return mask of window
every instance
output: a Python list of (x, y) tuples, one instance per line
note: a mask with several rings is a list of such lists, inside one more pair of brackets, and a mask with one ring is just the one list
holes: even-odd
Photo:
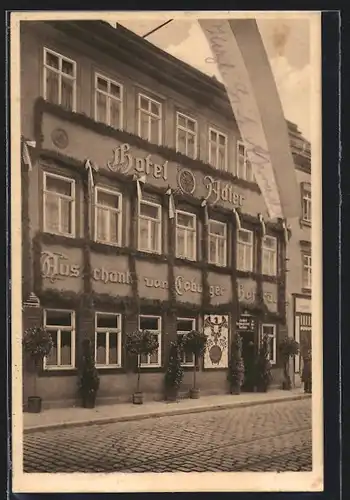
[(152, 143), (161, 145), (161, 134), (162, 124), (161, 120), (162, 116), (162, 107), (160, 103), (142, 94), (138, 94), (138, 128), (140, 137)]
[(122, 235), (122, 195), (118, 192), (106, 188), (96, 187), (95, 190), (95, 240), (101, 242), (116, 245), (121, 245)]
[(264, 235), (266, 236), (262, 240), (262, 274), (266, 275), (275, 276), (277, 273), (277, 239), (274, 237), (268, 235)]
[(302, 278), (303, 288), (311, 290), (312, 286), (312, 262), (311, 253), (309, 252), (303, 252), (302, 255)]
[[(177, 335), (182, 339), (184, 336), (196, 328), (195, 327), (196, 322), (194, 318), (178, 318), (177, 321)], [(193, 353), (189, 353), (183, 352), (182, 364), (185, 366), (194, 366), (194, 357)]]
[(140, 367), (148, 367), (152, 366), (159, 367), (161, 366), (161, 317), (156, 316), (141, 315), (139, 318), (139, 330), (147, 330), (154, 334), (157, 337), (159, 345), (158, 350), (154, 354), (150, 355), (141, 355), (140, 362)]
[(267, 336), (268, 343), (269, 357), (270, 361), (272, 364), (276, 364), (276, 356), (277, 352), (276, 345), (277, 344), (276, 339), (276, 325), (270, 324), (263, 324), (262, 327), (262, 337)]
[(303, 183), (302, 186), (302, 219), (303, 221), (311, 224), (311, 185), (308, 183)]
[(147, 252), (157, 253), (161, 253), (161, 224), (162, 220), (161, 215), (161, 206), (155, 203), (144, 201), (139, 202), (139, 250)]
[(97, 367), (121, 367), (121, 314), (102, 313), (98, 312), (95, 315), (95, 362)]
[(123, 119), (123, 86), (112, 80), (95, 73), (95, 120), (106, 124), (117, 129), (122, 129)]
[(72, 111), (76, 110), (76, 62), (46, 48), (44, 48), (44, 99), (52, 103), (60, 105), (65, 108)]
[(209, 128), (209, 163), (216, 168), (222, 170), (227, 170), (227, 136), (224, 134), (219, 132), (212, 128)]
[(44, 326), (51, 334), (53, 342), (53, 347), (49, 355), (44, 360), (44, 369), (67, 369), (75, 367), (75, 314), (73, 311), (48, 309), (44, 311)]
[(209, 247), (208, 252), (208, 259), (209, 263), (214, 264), (218, 266), (227, 266), (227, 228), (226, 224), (218, 221), (209, 220), (208, 227), (208, 243)]
[(241, 229), (237, 231), (237, 269), (244, 271), (253, 271), (253, 232), (245, 229)]
[(247, 157), (247, 151), (245, 146), (242, 142), (238, 141), (237, 144), (237, 177), (246, 181), (253, 182), (254, 178), (251, 164)]
[(187, 156), (193, 158), (197, 158), (197, 121), (181, 113), (177, 112), (176, 146), (176, 150)]
[(43, 211), (44, 231), (69, 236), (75, 236), (75, 180), (58, 175), (44, 172), (44, 204)]
[(196, 216), (193, 214), (177, 210), (176, 213), (176, 256), (179, 258), (183, 258), (191, 260), (196, 260)]

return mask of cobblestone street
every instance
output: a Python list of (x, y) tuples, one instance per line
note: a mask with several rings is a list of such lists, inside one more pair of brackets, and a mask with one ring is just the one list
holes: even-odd
[(311, 471), (311, 400), (300, 400), (240, 408), (211, 411), (194, 414), (167, 416), (136, 421), (103, 424), (33, 433), (24, 435), (24, 472), (169, 472), (180, 471), (184, 472), (239, 471)]

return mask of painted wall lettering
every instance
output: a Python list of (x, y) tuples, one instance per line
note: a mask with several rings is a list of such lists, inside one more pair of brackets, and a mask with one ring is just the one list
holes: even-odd
[(111, 160), (107, 162), (108, 168), (112, 171), (117, 171), (124, 174), (135, 172), (153, 176), (153, 178), (167, 180), (168, 176), (167, 170), (168, 166), (168, 161), (165, 161), (163, 165), (151, 162), (151, 155), (147, 155), (146, 157), (135, 157), (130, 152), (130, 144), (125, 143), (113, 150), (113, 156)]
[(220, 180), (215, 180), (212, 176), (206, 175), (203, 180), (203, 182), (207, 191), (207, 196), (204, 198), (208, 200), (213, 194), (216, 197), (211, 201), (214, 205), (219, 201), (226, 201), (234, 205), (242, 206), (243, 204), (244, 196), (241, 195), (234, 191), (233, 185), (229, 183), (225, 183)]
[[(181, 296), (187, 292), (198, 293), (202, 293), (203, 289), (201, 284), (197, 283), (195, 279), (190, 280), (186, 280), (182, 275), (175, 277), (175, 290), (177, 294)], [(164, 280), (160, 280), (152, 278), (144, 277), (145, 286), (149, 287), (158, 288), (168, 289), (168, 282)], [(210, 297), (219, 296), (223, 295), (225, 291), (224, 287), (217, 285), (211, 285), (209, 288)]]
[(58, 280), (63, 279), (67, 277), (80, 277), (80, 266), (78, 265), (70, 264), (68, 258), (64, 255), (60, 253), (46, 251), (41, 253), (41, 271), (42, 277), (48, 279), (53, 283)]
[[(240, 284), (238, 287), (238, 296), (239, 300), (243, 301), (254, 302), (256, 299), (256, 290), (248, 289), (247, 291), (244, 286), (244, 285)], [(264, 292), (263, 295), (264, 300), (269, 303), (277, 303), (277, 299), (275, 298), (271, 292)]]
[(109, 282), (113, 283), (124, 284), (132, 284), (132, 277), (130, 272), (110, 271), (103, 268), (94, 268), (93, 271), (93, 277), (95, 281), (101, 281), (105, 283), (109, 283)]

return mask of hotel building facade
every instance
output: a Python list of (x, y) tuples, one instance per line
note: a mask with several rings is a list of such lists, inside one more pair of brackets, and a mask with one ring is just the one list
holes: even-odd
[[(38, 377), (38, 388), (46, 406), (68, 406), (77, 403), (77, 377), (82, 340), (87, 337), (91, 339), (100, 376), (99, 402), (129, 401), (135, 387), (135, 363), (125, 353), (124, 335), (138, 328), (151, 330), (159, 339), (159, 349), (155, 354), (142, 359), (142, 389), (147, 399), (162, 399), (164, 378), (170, 341), (194, 329), (204, 329), (208, 336), (208, 346), (198, 371), (198, 384), (203, 395), (228, 392), (227, 371), (231, 340), (236, 331), (242, 335), (247, 379), (263, 333), (269, 336), (274, 385), (281, 384), (282, 371), (277, 342), (287, 333), (286, 260), (285, 232), (281, 221), (269, 222), (264, 200), (256, 183), (224, 87), (217, 81), (176, 59), (124, 28), (97, 21), (21, 22), (21, 131), (23, 142), (36, 141), (35, 148), (29, 148), (32, 163), (22, 162), (23, 278), (23, 329), (40, 324), (51, 332), (55, 344)], [(187, 355), (184, 359), (185, 374), (180, 393), (185, 396), (191, 386), (193, 359)], [(23, 363), (24, 403), (31, 390), (32, 377)]]

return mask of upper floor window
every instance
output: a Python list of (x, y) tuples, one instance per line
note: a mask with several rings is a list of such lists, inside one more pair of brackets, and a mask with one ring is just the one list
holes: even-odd
[(121, 367), (121, 315), (119, 314), (96, 312), (95, 315), (95, 361), (97, 367)]
[(162, 104), (142, 94), (138, 94), (138, 132), (140, 137), (152, 143), (161, 145), (162, 129)]
[(158, 316), (142, 315), (139, 318), (139, 330), (147, 330), (156, 336), (158, 341), (158, 348), (156, 352), (151, 355), (141, 355), (140, 360), (140, 367), (161, 367), (161, 317)]
[(65, 369), (74, 368), (75, 364), (75, 314), (73, 311), (65, 310), (60, 310), (46, 309), (44, 312), (44, 326), (52, 336), (53, 346), (49, 355), (44, 360), (44, 369)]
[(208, 242), (209, 246), (208, 253), (208, 259), (209, 263), (214, 264), (218, 266), (227, 266), (227, 228), (226, 224), (218, 221), (210, 220), (208, 222)]
[[(195, 329), (196, 321), (194, 318), (177, 318), (177, 334), (180, 341), (190, 332)], [(182, 364), (186, 366), (194, 366), (194, 357), (193, 353), (189, 353), (184, 351), (182, 354)]]
[(117, 129), (121, 129), (123, 121), (123, 89), (122, 85), (110, 79), (96, 73), (95, 76), (95, 120), (106, 124)]
[(179, 258), (183, 258), (191, 260), (196, 260), (196, 216), (197, 215), (182, 211), (178, 210), (176, 212), (176, 256)]
[(303, 253), (302, 251), (302, 278), (303, 288), (306, 289), (311, 290), (312, 286), (312, 261), (311, 252), (307, 251), (309, 252), (304, 251)]
[(277, 273), (277, 238), (267, 235), (266, 234), (262, 240), (262, 274), (266, 275), (275, 276)]
[(253, 270), (253, 232), (249, 230), (243, 229), (237, 230), (237, 269), (248, 272)]
[(251, 164), (247, 157), (247, 150), (245, 146), (242, 142), (238, 141), (237, 144), (237, 177), (246, 181), (253, 182), (254, 180), (253, 172)]
[(75, 183), (74, 179), (68, 178), (60, 175), (44, 172), (44, 185), (43, 208), (43, 223), (44, 231), (57, 234), (61, 234), (67, 236), (75, 236)]
[(266, 336), (267, 340), (269, 357), (270, 361), (272, 364), (276, 364), (277, 354), (277, 346), (276, 329), (276, 325), (272, 324), (263, 324), (262, 327), (262, 337)]
[(60, 105), (65, 108), (72, 111), (76, 111), (76, 62), (44, 47), (44, 99), (52, 103)]
[(302, 220), (308, 223), (311, 223), (311, 187), (310, 183), (303, 183), (301, 189), (302, 187)]
[(196, 158), (197, 154), (197, 121), (181, 113), (177, 112), (177, 119), (176, 142), (176, 149), (183, 154), (191, 158)]
[(122, 194), (111, 189), (96, 187), (95, 190), (95, 239), (100, 242), (117, 245), (121, 246), (122, 234)]
[(216, 168), (222, 170), (227, 170), (227, 136), (224, 134), (212, 128), (209, 128), (209, 163)]
[(162, 224), (161, 206), (153, 202), (142, 200), (139, 204), (139, 214), (138, 223), (139, 230), (138, 232), (139, 250), (147, 252), (151, 252), (160, 254), (162, 249), (161, 241), (162, 242), (161, 234)]

